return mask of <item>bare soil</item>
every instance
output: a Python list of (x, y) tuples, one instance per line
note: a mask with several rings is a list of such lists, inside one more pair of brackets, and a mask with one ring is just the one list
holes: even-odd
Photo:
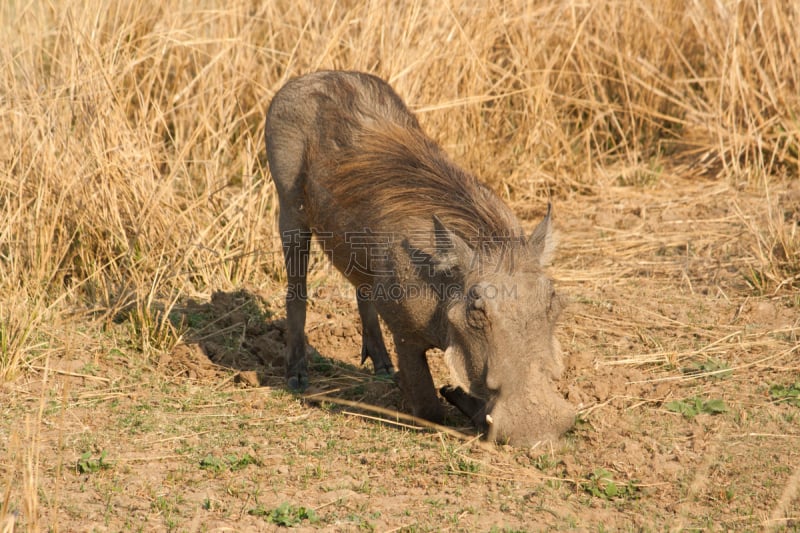
[[(449, 433), (422, 428), (377, 410), (406, 411), (396, 385), (360, 366), (360, 323), (346, 283), (322, 261), (316, 263), (307, 325), (313, 386), (303, 397), (283, 391), (284, 316), (279, 286), (222, 292), (180, 303), (170, 318), (185, 330), (183, 341), (168, 353), (136, 364), (119, 340), (127, 321), (111, 323), (105, 338), (84, 338), (74, 331), (70, 357), (39, 361), (24, 378), (2, 389), (3, 441), (10, 443), (4, 473), (10, 510), (5, 522), (64, 531), (271, 531), (290, 523), (300, 530), (459, 531), (780, 529), (796, 531), (800, 524), (800, 403), (777, 399), (773, 387), (800, 383), (800, 301), (796, 290), (758, 291), (758, 228), (766, 222), (761, 191), (709, 181), (690, 182), (666, 176), (648, 187), (610, 187), (554, 199), (562, 245), (552, 272), (571, 302), (559, 332), (568, 367), (560, 390), (581, 409), (576, 428), (558, 443), (527, 450), (483, 443), (454, 408), (448, 411)], [(771, 205), (794, 225), (800, 218), (796, 183), (773, 187)], [(720, 399), (724, 412), (675, 413), (675, 405), (699, 405)], [(441, 356), (429, 354), (438, 386), (449, 381)], [(517, 209), (533, 226), (539, 210), (518, 204)], [(37, 515), (25, 514), (31, 487), (35, 487)]]

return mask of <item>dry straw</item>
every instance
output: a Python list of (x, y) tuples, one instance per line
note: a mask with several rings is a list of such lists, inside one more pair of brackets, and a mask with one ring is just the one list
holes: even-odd
[[(181, 1), (58, 0), (50, 2), (0, 2), (0, 295), (0, 383), (34, 367), (45, 349), (58, 352), (69, 329), (99, 332), (121, 319), (130, 324), (130, 342), (144, 354), (168, 350), (181, 339), (182, 325), (170, 322), (170, 311), (177, 300), (248, 284), (278, 290), (283, 276), (275, 228), (275, 200), (265, 163), (261, 126), (270, 97), (289, 77), (320, 68), (360, 69), (376, 73), (389, 80), (419, 114), (424, 127), (463, 165), (483, 178), (527, 219), (551, 196), (565, 228), (557, 274), (567, 288), (592, 290), (640, 275), (658, 292), (684, 286), (690, 295), (706, 274), (733, 270), (756, 296), (796, 295), (800, 273), (799, 216), (773, 190), (797, 180), (800, 152), (800, 3), (782, 1), (606, 1), (407, 2)], [(604, 229), (603, 222), (582, 225), (581, 217), (602, 202), (621, 207), (643, 199), (661, 214), (680, 202), (682, 213), (729, 194), (738, 198), (739, 211), (702, 221), (668, 219), (657, 237), (643, 226), (606, 227), (602, 237), (578, 233), (580, 228)], [(657, 310), (655, 315), (574, 315), (573, 339), (587, 339), (599, 327), (616, 339), (654, 327), (715, 343), (733, 332), (731, 328), (707, 329), (681, 325)], [(672, 363), (689, 355), (685, 347), (649, 345), (643, 332), (641, 354), (628, 363), (659, 362), (652, 354), (675, 353)], [(682, 250), (691, 263), (674, 260), (689, 240), (695, 248)], [(765, 337), (744, 336), (742, 343), (765, 343)]]
[[(144, 328), (165, 329), (143, 309), (155, 300), (253, 282), (263, 285), (282, 276), (274, 235), (274, 201), (264, 167), (261, 126), (268, 99), (288, 77), (317, 68), (354, 68), (373, 71), (389, 79), (418, 111), (428, 130), (459, 160), (512, 200), (529, 202), (542, 196), (597, 189), (600, 169), (614, 167), (617, 179), (639, 182), (651, 179), (655, 168), (674, 167), (690, 175), (757, 182), (765, 175), (797, 174), (800, 95), (800, 9), (792, 2), (505, 2), (501, 4), (358, 3), (206, 2), (202, 6), (157, 2), (5, 2), (0, 9), (2, 31), (0, 101), (3, 172), (0, 183), (0, 291), (15, 311), (0, 324), (3, 376), (17, 367), (38, 342), (28, 334), (47, 313), (78, 305), (110, 317), (129, 307), (137, 308)], [(775, 219), (763, 231), (762, 262), (771, 286), (797, 282), (797, 237)], [(769, 267), (783, 259), (789, 274)], [(68, 294), (53, 310), (53, 300)]]

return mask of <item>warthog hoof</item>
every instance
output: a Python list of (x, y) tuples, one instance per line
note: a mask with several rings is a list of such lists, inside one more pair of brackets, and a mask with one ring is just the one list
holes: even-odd
[(389, 366), (379, 368), (375, 368), (374, 372), (377, 377), (386, 378), (396, 378), (397, 373), (393, 366), (389, 364)]
[(287, 386), (290, 391), (295, 392), (304, 392), (308, 388), (309, 382), (308, 376), (300, 375), (296, 376), (290, 376), (287, 380)]

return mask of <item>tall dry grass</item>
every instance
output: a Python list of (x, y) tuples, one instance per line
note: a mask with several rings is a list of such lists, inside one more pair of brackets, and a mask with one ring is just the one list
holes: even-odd
[[(270, 97), (289, 77), (322, 67), (368, 70), (387, 78), (418, 112), (427, 129), (459, 160), (510, 199), (527, 200), (548, 195), (592, 191), (610, 177), (635, 175), (666, 166), (697, 177), (760, 183), (797, 174), (800, 128), (800, 3), (781, 1), (612, 1), (404, 2), (201, 1), (37, 0), (0, 2), (0, 320), (0, 381), (11, 378), (44, 345), (52, 344), (46, 325), (79, 309), (107, 321), (125, 309), (140, 327), (133, 340), (144, 351), (165, 348), (181, 334), (164, 323), (170, 303), (180, 296), (249, 283), (267, 285), (280, 278), (280, 259), (275, 253), (274, 196), (266, 173), (261, 127)], [(798, 272), (798, 239), (781, 228), (765, 231), (765, 239), (781, 238), (787, 250), (778, 258), (767, 248), (765, 262), (787, 280)]]

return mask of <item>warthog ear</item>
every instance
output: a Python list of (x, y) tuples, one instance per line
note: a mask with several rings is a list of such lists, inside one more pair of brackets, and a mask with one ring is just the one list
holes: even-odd
[(463, 271), (471, 266), (473, 257), (473, 252), (465, 241), (453, 232), (447, 228), (437, 216), (433, 214), (435, 252), (434, 253), (435, 267), (437, 272), (450, 272)]
[(527, 242), (531, 256), (538, 259), (540, 266), (545, 266), (549, 264), (556, 246), (556, 241), (551, 221), (551, 204), (548, 203), (547, 213), (544, 218), (533, 231)]

